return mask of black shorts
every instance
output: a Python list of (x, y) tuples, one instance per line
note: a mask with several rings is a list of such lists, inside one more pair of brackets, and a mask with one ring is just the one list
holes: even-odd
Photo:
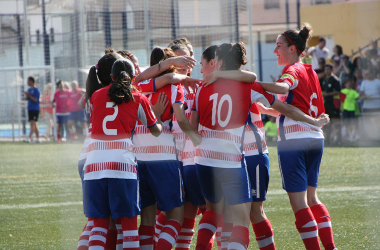
[(335, 108), (336, 107), (332, 104), (325, 104), (325, 113), (328, 114), (330, 118), (340, 118), (340, 110)]
[(37, 110), (28, 110), (28, 121), (38, 121), (39, 113), (39, 111)]
[(348, 119), (355, 118), (355, 111), (351, 111), (343, 110), (343, 117), (344, 119)]

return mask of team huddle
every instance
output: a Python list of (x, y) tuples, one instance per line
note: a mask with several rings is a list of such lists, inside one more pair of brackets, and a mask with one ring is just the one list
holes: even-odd
[[(193, 49), (189, 41), (184, 38), (173, 40), (167, 48), (156, 48), (151, 52), (150, 67), (141, 73), (137, 57), (127, 50), (117, 52), (109, 48), (104, 56), (90, 69), (86, 85), (86, 93), (78, 104), (89, 112), (89, 129), (78, 164), (79, 173), (82, 179), (84, 213), (88, 219), (78, 243), (78, 250), (115, 249), (168, 250), (174, 248), (182, 250), (189, 249), (193, 239), (196, 216), (201, 213), (195, 250), (211, 250), (216, 239), (218, 249), (247, 249), (249, 245), (249, 224), (252, 224), (259, 250), (276, 250), (271, 223), (263, 211), (269, 182), (269, 159), (261, 113), (277, 117), (278, 133), (278, 155), (283, 187), (287, 193), (296, 219), (295, 223), (306, 249), (320, 249), (319, 238), (326, 250), (335, 250), (330, 217), (326, 208), (317, 198), (318, 175), (323, 151), (324, 139), (321, 127), (329, 121), (329, 116), (325, 115), (322, 95), (317, 75), (309, 65), (302, 64), (300, 59), (312, 29), (307, 25), (301, 30), (288, 30), (278, 36), (275, 51), (279, 65), (285, 65), (281, 78), (275, 83), (257, 82), (255, 73), (241, 70), (241, 66), (247, 64), (245, 43), (211, 45), (202, 54), (201, 60), (203, 80), (191, 78), (191, 71), (196, 62), (193, 58)], [(142, 220), (138, 228), (138, 214)]]

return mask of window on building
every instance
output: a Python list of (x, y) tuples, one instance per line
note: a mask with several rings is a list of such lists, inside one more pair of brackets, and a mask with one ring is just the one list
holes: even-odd
[(276, 43), (276, 42), (278, 35), (279, 34), (267, 34), (265, 37), (265, 42), (268, 43)]
[(279, 9), (280, 7), (280, 0), (265, 0), (264, 7), (266, 9)]

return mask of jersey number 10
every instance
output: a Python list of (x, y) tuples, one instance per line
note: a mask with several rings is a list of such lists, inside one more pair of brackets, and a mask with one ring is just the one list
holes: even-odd
[[(218, 114), (218, 124), (222, 127), (226, 127), (229, 122), (231, 118), (232, 112), (232, 99), (230, 95), (226, 94), (222, 96), (219, 102), (220, 103), (217, 103), (218, 97), (218, 93), (214, 93), (214, 94), (210, 96), (209, 100), (212, 101), (213, 101), (212, 114), (212, 126), (214, 126), (216, 122), (216, 111)], [(222, 108), (223, 103), (226, 102), (227, 100), (228, 106), (227, 116), (224, 122), (221, 118), (221, 114)]]

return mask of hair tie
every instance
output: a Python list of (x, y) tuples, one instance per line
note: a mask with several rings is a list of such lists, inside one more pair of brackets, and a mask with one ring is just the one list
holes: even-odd
[(99, 68), (99, 65), (97, 63), (95, 66), (96, 70), (100, 69)]
[(129, 59), (133, 56), (135, 56), (131, 53), (127, 58)]
[(304, 53), (299, 50), (298, 48), (288, 36), (283, 32), (282, 34), (290, 41), (292, 45), (294, 45), (296, 49), (300, 54), (303, 58), (304, 57)]
[(120, 74), (126, 74), (126, 71), (121, 71)]

